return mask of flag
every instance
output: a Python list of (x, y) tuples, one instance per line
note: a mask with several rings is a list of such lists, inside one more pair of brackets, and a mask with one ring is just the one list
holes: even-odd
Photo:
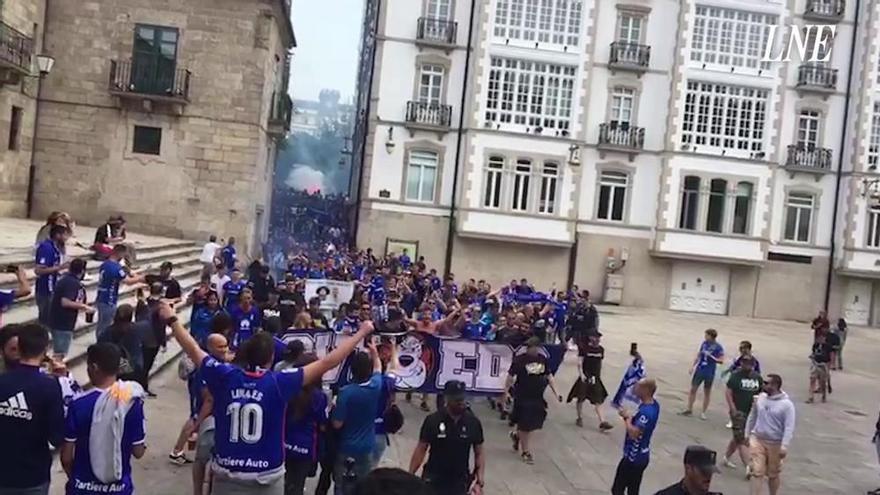
[(637, 382), (646, 376), (643, 360), (639, 357), (635, 357), (624, 374), (612, 401), (612, 406), (618, 409), (624, 406), (631, 407), (640, 403), (639, 399), (633, 394), (633, 388)]

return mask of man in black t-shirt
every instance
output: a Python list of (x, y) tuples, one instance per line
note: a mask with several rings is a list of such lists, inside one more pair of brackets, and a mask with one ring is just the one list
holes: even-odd
[(267, 301), (259, 305), (262, 315), (262, 329), (274, 335), (281, 333), (282, 327), (281, 312), (281, 308), (279, 304), (279, 295), (277, 291), (273, 289), (268, 292), (268, 301)]
[(281, 326), (283, 330), (287, 330), (293, 326), (298, 311), (297, 307), (305, 307), (305, 301), (302, 293), (296, 292), (296, 282), (292, 280), (286, 280), (285, 289), (280, 292), (278, 301), (281, 321)]
[(69, 350), (75, 328), (79, 311), (83, 311), (92, 315), (96, 309), (86, 304), (86, 293), (81, 281), (86, 269), (86, 261), (80, 258), (72, 260), (67, 273), (59, 279), (55, 286), (50, 305), (49, 319), (52, 337), (53, 355), (62, 362)]
[(521, 456), (524, 462), (530, 464), (534, 462), (530, 447), (530, 433), (541, 429), (546, 418), (547, 403), (544, 399), (544, 392), (548, 385), (561, 403), (562, 398), (558, 393), (550, 371), (547, 357), (541, 353), (540, 340), (536, 337), (530, 337), (526, 343), (527, 349), (525, 353), (515, 357), (508, 372), (502, 404), (506, 402), (508, 397), (510, 388), (514, 386), (514, 399), (511, 420), (516, 426), (516, 430), (510, 432), (510, 437), (513, 443), (514, 450), (521, 451)]
[(595, 332), (588, 335), (584, 345), (580, 346), (579, 353), (581, 360), (581, 365), (578, 379), (572, 387), (567, 399), (568, 403), (576, 398), (576, 409), (577, 415), (576, 426), (583, 427), (582, 411), (584, 402), (589, 401), (593, 407), (599, 420), (599, 429), (604, 432), (613, 428), (611, 424), (605, 420), (602, 411), (602, 406), (609, 395), (601, 379), (601, 369), (604, 356), (604, 347), (600, 345), (601, 333)]
[(693, 445), (686, 448), (684, 459), (684, 477), (678, 482), (662, 490), (655, 493), (655, 495), (724, 495), (719, 492), (710, 492), (710, 486), (713, 475), (718, 472), (716, 465), (716, 452), (700, 445)]
[(813, 403), (815, 393), (820, 393), (822, 397), (822, 403), (826, 402), (826, 395), (830, 391), (828, 366), (831, 360), (831, 346), (826, 342), (826, 333), (817, 333), (815, 337), (815, 341), (812, 347), (811, 360), (810, 391), (810, 396), (806, 403)]
[(275, 282), (270, 273), (270, 267), (266, 265), (261, 265), (256, 277), (249, 279), (248, 286), (253, 291), (254, 299), (258, 304), (266, 303), (269, 299), (269, 293), (275, 288)]
[[(465, 399), (465, 386), (463, 382), (453, 380), (446, 383), (444, 388), (445, 408), (427, 416), (422, 424), (418, 443), (412, 455), (409, 470), (414, 475), (423, 466), (425, 457), (429, 453), (428, 462), (424, 466), (423, 477), (438, 495), (481, 495), (484, 483), (483, 429), (480, 421), (467, 406)], [(472, 472), (470, 466), (470, 450), (474, 451), (474, 467)]]
[(155, 283), (159, 283), (163, 286), (162, 294), (162, 298), (173, 305), (182, 301), (182, 291), (178, 281), (171, 275), (173, 270), (173, 262), (167, 261), (160, 264), (160, 271), (158, 275), (146, 275), (145, 278), (146, 283), (151, 286)]

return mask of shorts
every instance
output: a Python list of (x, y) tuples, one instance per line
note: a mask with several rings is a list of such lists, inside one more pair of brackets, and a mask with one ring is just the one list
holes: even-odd
[(706, 389), (711, 389), (714, 381), (714, 374), (695, 372), (692, 378), (692, 387), (696, 388), (703, 384)]
[(749, 462), (752, 476), (757, 477), (766, 477), (770, 479), (775, 479), (779, 477), (782, 467), (782, 459), (780, 458), (781, 444), (777, 442), (766, 441), (753, 436), (749, 439), (750, 455), (750, 460)]
[(71, 345), (74, 333), (70, 331), (58, 330), (51, 330), (53, 354), (67, 355)]
[(817, 363), (813, 362), (811, 365), (811, 379), (817, 380), (821, 383), (826, 383), (828, 378), (828, 363)]
[(206, 464), (211, 460), (213, 454), (215, 442), (215, 429), (209, 429), (199, 433), (195, 453), (195, 461)]
[(282, 476), (276, 480), (268, 484), (259, 484), (253, 481), (247, 482), (228, 478), (223, 476), (219, 476), (215, 473), (212, 486), (211, 495), (284, 495), (284, 477)]
[(542, 429), (545, 420), (547, 415), (547, 403), (543, 400), (530, 400), (514, 399), (513, 408), (510, 419), (516, 426), (518, 431), (529, 432)]
[(744, 446), (748, 444), (745, 433), (745, 429), (747, 418), (747, 414), (736, 409), (731, 416), (731, 429), (734, 442), (738, 445)]

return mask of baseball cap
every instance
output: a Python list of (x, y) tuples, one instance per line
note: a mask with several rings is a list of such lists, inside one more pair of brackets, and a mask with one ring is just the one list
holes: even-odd
[(456, 380), (452, 380), (447, 382), (444, 386), (444, 395), (447, 399), (452, 400), (457, 400), (464, 399), (466, 388), (466, 386), (464, 382)]
[(720, 472), (716, 465), (716, 453), (715, 451), (700, 445), (692, 445), (687, 447), (684, 456), (684, 464), (693, 466), (699, 469), (705, 474), (711, 474)]

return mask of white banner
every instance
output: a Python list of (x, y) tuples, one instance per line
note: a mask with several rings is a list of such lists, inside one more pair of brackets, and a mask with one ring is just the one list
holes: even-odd
[(342, 303), (349, 303), (353, 295), (354, 289), (354, 282), (330, 280), (324, 279), (307, 279), (305, 287), (305, 298), (307, 303), (313, 297), (319, 297), (321, 300), (321, 311), (326, 314), (329, 318), (333, 311), (337, 310)]

